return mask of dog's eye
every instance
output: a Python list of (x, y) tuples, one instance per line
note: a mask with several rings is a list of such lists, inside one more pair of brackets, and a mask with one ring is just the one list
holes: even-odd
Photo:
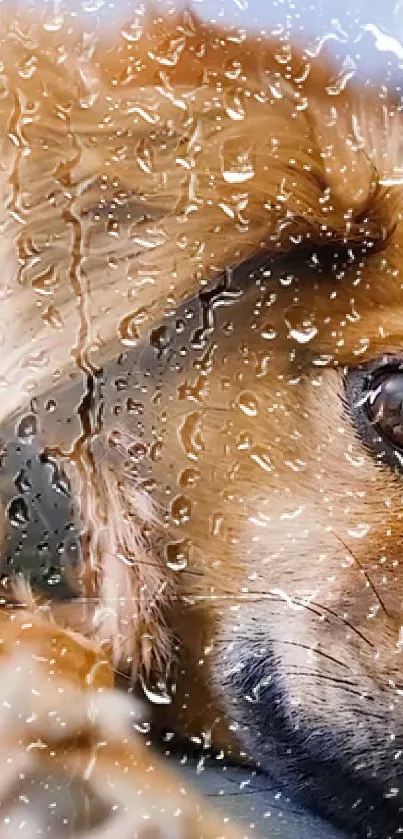
[(394, 468), (403, 468), (403, 364), (387, 361), (384, 364), (356, 369), (348, 372), (346, 383), (346, 389), (349, 407), (360, 435), (376, 455), (378, 460), (384, 461)]
[(369, 419), (379, 431), (394, 447), (403, 449), (403, 372), (395, 372), (382, 375), (373, 382), (368, 392), (367, 403), (367, 408)]

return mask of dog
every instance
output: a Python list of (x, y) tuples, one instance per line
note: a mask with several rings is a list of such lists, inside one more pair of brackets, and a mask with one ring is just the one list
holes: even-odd
[[(72, 779), (87, 801), (86, 815), (66, 822), (71, 836), (85, 828), (92, 836), (237, 837), (243, 830), (212, 813), (196, 793), (189, 791), (141, 735), (145, 701), (158, 731), (172, 731), (292, 783), (309, 804), (358, 837), (394, 837), (402, 830), (402, 547), (403, 263), (401, 117), (398, 100), (381, 85), (361, 85), (310, 47), (203, 24), (191, 13), (139, 16), (109, 35), (71, 13), (1, 6), (1, 339), (2, 645), (2, 836), (15, 835), (18, 792), (25, 778), (60, 776), (66, 790)], [(29, 836), (41, 827), (39, 808), (29, 808)]]

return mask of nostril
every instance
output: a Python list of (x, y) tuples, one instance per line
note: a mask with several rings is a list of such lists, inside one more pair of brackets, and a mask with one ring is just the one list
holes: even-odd
[(65, 599), (77, 594), (72, 585), (72, 571), (76, 575), (81, 563), (81, 546), (69, 481), (61, 462), (47, 454), (41, 445), (36, 423), (31, 416), (21, 419), (13, 430), (4, 438), (0, 460), (0, 493), (5, 513), (0, 555), (0, 577), (10, 578), (16, 575), (22, 575), (29, 580), (33, 587), (49, 594), (52, 598)]

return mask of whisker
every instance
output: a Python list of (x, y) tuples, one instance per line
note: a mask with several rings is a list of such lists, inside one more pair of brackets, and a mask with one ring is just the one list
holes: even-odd
[(345, 617), (335, 612), (329, 607), (319, 603), (313, 602), (313, 604), (344, 624), (353, 632), (372, 649), (375, 649), (375, 645), (353, 624)]
[[(374, 698), (371, 694), (366, 694), (361, 691), (354, 689), (354, 683), (327, 675), (327, 674), (304, 670), (300, 670), (295, 667), (287, 667), (285, 672), (292, 676), (305, 677), (324, 681), (332, 683), (336, 687), (338, 687), (346, 693), (356, 696), (362, 700), (373, 702)], [(383, 719), (382, 715), (374, 715), (378, 718)]]
[[(134, 569), (138, 566), (142, 566), (155, 568), (156, 570), (161, 571), (164, 566), (157, 563), (150, 562), (148, 561), (135, 559), (130, 557), (129, 562), (132, 568)], [(191, 576), (202, 577), (204, 576), (204, 572), (184, 567), (177, 572), (181, 574), (186, 574)], [(104, 555), (115, 559), (119, 559), (119, 555), (112, 552), (103, 551)]]
[[(324, 612), (332, 617), (336, 620), (344, 624), (372, 649), (375, 649), (374, 644), (367, 638), (365, 634), (361, 631), (345, 617), (333, 611), (330, 607), (312, 600), (307, 601), (294, 597), (295, 598), (290, 598), (295, 604), (313, 614), (317, 617), (321, 618), (325, 617)], [(264, 599), (274, 602), (284, 602), (283, 598), (263, 592), (259, 593), (253, 592), (253, 598), (258, 594), (257, 601)], [(244, 594), (241, 599), (246, 599)]]
[(346, 664), (328, 653), (325, 652), (319, 648), (293, 641), (280, 639), (276, 639), (271, 637), (270, 641), (278, 644), (290, 646), (294, 646), (308, 651), (314, 653), (315, 655), (319, 655), (337, 665), (347, 670), (351, 669)]
[(358, 558), (351, 549), (342, 538), (336, 533), (335, 536), (355, 562), (372, 590), (381, 607), (381, 608), (387, 617), (390, 617), (386, 607), (380, 595), (375, 586), (368, 573)]

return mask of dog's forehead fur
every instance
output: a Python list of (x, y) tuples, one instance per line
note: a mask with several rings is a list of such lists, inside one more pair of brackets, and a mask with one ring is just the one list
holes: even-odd
[[(38, 19), (14, 12), (2, 17), (2, 76), (3, 174), (2, 179), (4, 348), (1, 375), (8, 394), (1, 408), (5, 416), (19, 405), (21, 389), (50, 382), (91, 349), (91, 354), (110, 353), (120, 327), (127, 330), (128, 315), (133, 313), (132, 328), (145, 334), (151, 323), (229, 264), (234, 265), (262, 248), (268, 252), (296, 247), (300, 241), (361, 240), (381, 243), (398, 224), (399, 186), (387, 186), (399, 179), (400, 115), (383, 90), (359, 92), (337, 83), (337, 74), (326, 70), (306, 52), (293, 57), (287, 45), (208, 28), (187, 12), (175, 19), (149, 23), (134, 41), (117, 34), (109, 44), (70, 28), (50, 33)], [(129, 220), (121, 224), (121, 205), (127, 205)]]

